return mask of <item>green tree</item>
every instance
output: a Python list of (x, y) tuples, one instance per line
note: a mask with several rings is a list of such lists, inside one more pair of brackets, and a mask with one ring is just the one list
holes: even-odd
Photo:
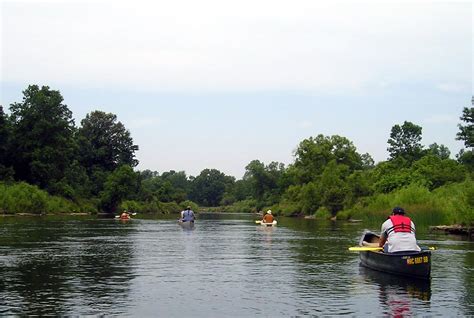
[(81, 122), (81, 126), (78, 130), (76, 137), (77, 143), (79, 147), (79, 154), (78, 159), (81, 165), (85, 167), (91, 182), (92, 187), (90, 190), (92, 194), (96, 195), (100, 193), (109, 174), (124, 164), (133, 167), (139, 163), (135, 158), (135, 153), (138, 149), (138, 145), (134, 145), (130, 133), (121, 122), (117, 122), (117, 117), (113, 114), (100, 111), (93, 111), (84, 118)]
[(333, 159), (325, 168), (321, 176), (321, 179), (319, 184), (321, 203), (324, 206), (330, 211), (332, 215), (336, 215), (337, 212), (343, 209), (346, 197), (350, 192), (346, 180), (350, 172), (349, 167), (343, 164), (338, 164)]
[(123, 200), (132, 200), (136, 194), (138, 189), (138, 174), (134, 172), (130, 166), (126, 165), (122, 165), (110, 174), (105, 182), (104, 189), (100, 194), (100, 204), (102, 210), (109, 213), (116, 212), (118, 207)]
[(474, 146), (474, 107), (469, 108), (465, 107), (463, 110), (463, 114), (460, 118), (460, 119), (467, 124), (464, 125), (458, 124), (459, 130), (456, 140), (460, 140), (463, 141), (466, 148), (473, 148)]
[(252, 195), (259, 203), (257, 208), (260, 208), (265, 205), (271, 205), (277, 202), (280, 196), (284, 191), (282, 184), (282, 178), (285, 172), (284, 164), (276, 162), (272, 162), (266, 166), (258, 160), (252, 160), (246, 167), (246, 171), (244, 175), (243, 180), (248, 183)]
[(389, 146), (387, 149), (390, 154), (390, 160), (401, 158), (405, 159), (409, 165), (423, 156), (423, 147), (420, 142), (422, 138), (422, 127), (419, 126), (407, 121), (406, 120), (402, 126), (398, 125), (393, 126), (391, 130), (390, 138), (388, 141)]
[(111, 113), (107, 113), (100, 111), (93, 111), (84, 118), (81, 122), (81, 126), (78, 130), (78, 140), (81, 152), (80, 160), (85, 167), (96, 168), (110, 172), (123, 165), (127, 165), (134, 167), (139, 163), (135, 158), (135, 153), (138, 149), (138, 145), (134, 145), (130, 133), (120, 121), (117, 122), (117, 116)]
[(59, 91), (52, 90), (47, 86), (38, 87), (37, 85), (31, 85), (23, 92), (24, 96), (22, 103), (15, 103), (11, 105), (12, 139), (12, 152), (16, 155), (13, 162), (16, 178), (39, 186), (53, 192), (58, 192), (58, 185), (64, 177), (65, 173), (71, 162), (75, 149), (73, 139), (73, 134), (75, 129), (71, 111), (63, 102), (63, 98)]
[[(295, 152), (295, 161), (294, 166), (297, 170), (297, 177), (301, 183), (307, 183), (317, 179), (322, 173), (328, 163), (334, 160), (337, 164), (344, 164), (352, 171), (361, 169), (363, 166), (362, 156), (358, 154), (353, 143), (346, 138), (336, 135), (329, 137), (320, 134), (315, 138), (311, 137), (302, 141), (299, 145)], [(365, 164), (369, 165), (374, 164), (370, 162), (370, 156), (364, 155)]]
[(406, 161), (401, 158), (396, 158), (398, 159), (377, 164), (372, 173), (374, 179), (373, 188), (376, 193), (389, 193), (393, 191), (407, 186), (413, 183), (421, 183), (421, 185), (425, 185), (425, 180), (422, 175), (414, 174), (410, 167), (406, 167)]
[(9, 148), (9, 141), (11, 133), (7, 115), (3, 112), (3, 108), (0, 104), (0, 180), (12, 180), (14, 173), (13, 169), (10, 164), (11, 160), (11, 154)]
[(454, 160), (450, 159), (443, 159), (436, 155), (427, 155), (413, 164), (412, 169), (412, 174), (425, 180), (424, 184), (428, 186), (430, 190), (435, 189), (449, 183), (461, 182), (465, 180), (466, 171), (463, 166)]
[(430, 154), (438, 157), (441, 159), (449, 159), (451, 153), (449, 149), (446, 146), (442, 145), (438, 145), (437, 143), (433, 143), (428, 147), (427, 154)]
[(222, 199), (227, 187), (227, 185), (235, 182), (235, 177), (227, 176), (223, 173), (216, 169), (205, 169), (196, 177), (192, 181), (191, 199), (196, 202), (205, 206), (218, 206)]

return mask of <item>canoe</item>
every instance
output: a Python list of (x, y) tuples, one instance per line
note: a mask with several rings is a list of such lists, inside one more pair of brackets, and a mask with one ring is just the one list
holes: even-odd
[(275, 220), (271, 223), (266, 223), (258, 220), (254, 222), (256, 222), (256, 224), (259, 224), (263, 226), (275, 226), (277, 225), (277, 221)]
[[(428, 250), (423, 250), (420, 252), (412, 251), (389, 253), (385, 253), (382, 251), (360, 251), (360, 265), (375, 270), (392, 274), (421, 279), (430, 279), (431, 273), (431, 252)], [(366, 246), (377, 242), (381, 238), (377, 235), (367, 231), (362, 236), (359, 243), (359, 246)]]
[(187, 226), (189, 227), (194, 226), (194, 221), (186, 221), (178, 220), (178, 224), (182, 226)]

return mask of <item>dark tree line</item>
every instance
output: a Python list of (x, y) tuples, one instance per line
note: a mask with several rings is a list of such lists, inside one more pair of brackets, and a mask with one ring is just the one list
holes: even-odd
[(138, 162), (135, 156), (138, 146), (134, 144), (130, 133), (118, 119), (116, 115), (96, 110), (86, 115), (77, 127), (59, 91), (55, 91), (46, 86), (40, 87), (33, 85), (25, 89), (22, 102), (12, 104), (8, 116), (0, 105), (0, 181), (7, 182), (24, 181), (59, 196), (75, 201), (84, 199), (93, 200), (102, 211), (116, 211), (125, 200), (137, 208), (152, 211), (163, 204), (187, 204), (191, 201), (205, 207), (231, 206), (240, 211), (254, 211), (269, 207), (288, 213), (301, 214), (311, 214), (323, 209), (332, 214), (355, 205), (376, 194), (392, 192), (412, 184), (419, 184), (431, 190), (472, 177), (474, 170), (474, 107), (463, 109), (458, 134), (452, 137), (464, 142), (465, 148), (451, 160), (448, 147), (435, 143), (428, 146), (421, 145), (422, 127), (408, 121), (392, 127), (388, 142), (389, 159), (375, 164), (370, 154), (360, 154), (352, 142), (345, 137), (317, 135), (301, 141), (294, 152), (294, 162), (287, 166), (277, 162), (264, 163), (255, 159), (246, 165), (244, 177), (239, 181), (215, 169), (204, 169), (198, 176), (189, 176), (183, 171), (169, 171), (161, 173), (149, 170), (139, 171), (134, 170)]
[(24, 181), (47, 191), (51, 194), (74, 200), (82, 198), (100, 197), (105, 208), (118, 205), (107, 191), (106, 184), (122, 166), (132, 167), (136, 166), (135, 151), (139, 149), (133, 142), (130, 133), (114, 115), (98, 111), (91, 112), (81, 122), (81, 126), (76, 127), (70, 110), (63, 102), (63, 98), (59, 91), (52, 90), (46, 86), (31, 85), (23, 93), (23, 101), (11, 104), (9, 117), (0, 109), (0, 175), (4, 181)]

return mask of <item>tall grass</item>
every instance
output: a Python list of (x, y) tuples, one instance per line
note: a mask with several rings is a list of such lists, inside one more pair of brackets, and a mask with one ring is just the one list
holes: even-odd
[(0, 212), (7, 214), (28, 213), (41, 214), (47, 212), (47, 204), (48, 194), (37, 187), (23, 182), (9, 185), (11, 184), (0, 183)]
[(120, 206), (120, 210), (126, 210), (134, 212), (154, 214), (155, 213), (168, 214), (181, 212), (182, 208), (175, 202), (168, 202), (166, 203), (158, 201), (146, 202), (142, 202), (129, 200), (127, 201), (123, 201)]
[(418, 185), (411, 185), (388, 194), (379, 194), (361, 201), (351, 208), (343, 211), (339, 214), (350, 218), (382, 221), (390, 214), (393, 207), (398, 206), (403, 207), (411, 218), (416, 222), (433, 225), (440, 224), (453, 224), (474, 225), (474, 181), (468, 180), (464, 182), (452, 184), (441, 187), (431, 192), (425, 187)]
[(22, 182), (12, 184), (0, 183), (0, 213), (7, 214), (16, 214), (23, 213), (34, 214), (57, 213), (86, 212), (90, 213), (97, 212), (97, 206), (91, 201), (73, 202), (64, 198), (53, 196), (35, 186)]

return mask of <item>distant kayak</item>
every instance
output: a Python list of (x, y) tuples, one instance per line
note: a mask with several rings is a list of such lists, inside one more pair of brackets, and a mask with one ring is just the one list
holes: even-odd
[(277, 221), (275, 219), (274, 221), (270, 223), (266, 223), (260, 220), (255, 221), (256, 224), (259, 224), (263, 226), (275, 226), (277, 225)]
[(124, 217), (120, 216), (116, 216), (115, 219), (120, 220), (126, 220), (124, 221), (128, 220), (131, 220), (131, 217), (130, 216)]
[(178, 224), (182, 226), (194, 226), (194, 221), (186, 221), (178, 220)]
[(128, 220), (132, 220), (131, 215), (135, 215), (138, 213), (128, 213), (130, 214), (122, 215), (124, 214), (118, 215), (117, 216), (116, 214), (115, 219), (120, 220), (124, 220), (124, 221)]

